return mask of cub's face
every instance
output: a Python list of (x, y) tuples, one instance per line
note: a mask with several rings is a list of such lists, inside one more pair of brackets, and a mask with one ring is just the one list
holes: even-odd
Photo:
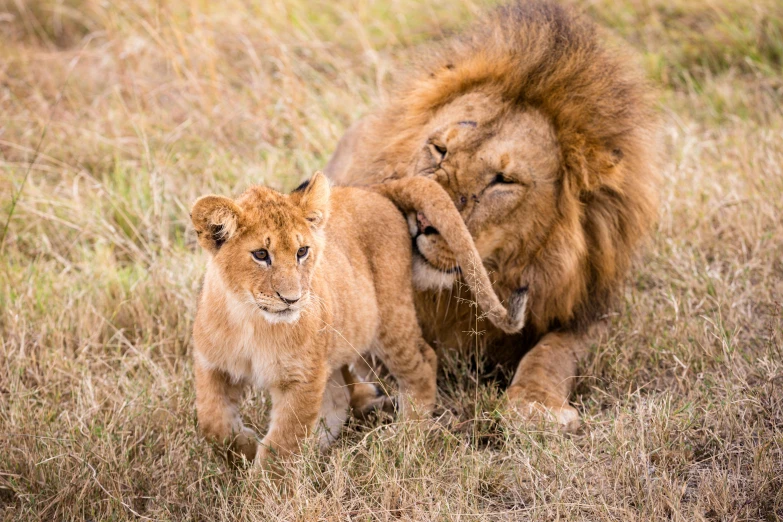
[(296, 321), (310, 300), (310, 285), (314, 268), (320, 253), (319, 243), (304, 216), (302, 209), (274, 193), (262, 196), (252, 189), (238, 200), (243, 213), (245, 230), (222, 245), (213, 258), (213, 262), (220, 271), (223, 279), (235, 295), (246, 298), (248, 304), (256, 306), (259, 312), (271, 323)]
[(271, 323), (292, 323), (298, 320), (302, 312), (312, 301), (311, 282), (323, 245), (323, 228), (328, 212), (328, 181), (318, 173), (305, 188), (290, 195), (285, 195), (263, 187), (252, 187), (235, 201), (218, 196), (204, 196), (194, 204), (191, 216), (202, 246), (212, 254), (211, 266), (219, 273), (222, 282), (242, 306), (250, 307)]
[[(449, 194), (471, 233), (482, 258), (486, 260), (495, 252), (509, 246), (509, 240), (527, 246), (541, 239), (537, 235), (546, 234), (556, 217), (557, 177), (560, 164), (560, 152), (551, 123), (536, 109), (498, 111), (503, 104), (489, 96), (473, 93), (462, 97), (441, 109), (423, 131), (421, 145), (412, 162), (412, 174), (428, 176), (439, 182)], [(418, 216), (414, 242), (420, 254), (435, 268), (445, 272), (454, 267), (454, 259), (440, 235), (427, 226), (426, 216)]]

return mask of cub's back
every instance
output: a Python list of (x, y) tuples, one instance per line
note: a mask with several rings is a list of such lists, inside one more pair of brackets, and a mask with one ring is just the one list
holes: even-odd
[(411, 244), (404, 217), (393, 203), (380, 194), (355, 188), (335, 187), (330, 198), (330, 214), (325, 227), (326, 234), (324, 255), (320, 263), (321, 276), (324, 286), (319, 288), (319, 294), (329, 305), (331, 324), (339, 334), (334, 340), (334, 347), (330, 358), (335, 368), (355, 361), (357, 347), (370, 347), (376, 339), (383, 323), (389, 320), (388, 303), (408, 302), (413, 311)]
[(386, 197), (371, 191), (353, 187), (334, 187), (332, 191), (330, 217), (327, 223), (327, 242), (339, 242), (344, 251), (351, 251), (355, 256), (357, 250), (361, 251), (361, 256), (367, 258), (375, 268), (380, 268), (379, 263), (403, 262), (410, 266), (411, 258), (411, 241), (405, 220), (399, 209)]

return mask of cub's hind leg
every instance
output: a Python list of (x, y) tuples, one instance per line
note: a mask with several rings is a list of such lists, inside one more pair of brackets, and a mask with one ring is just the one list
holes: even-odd
[[(375, 290), (380, 322), (374, 350), (399, 385), (400, 395), (398, 402), (399, 410), (403, 417), (422, 417), (430, 415), (435, 406), (437, 361), (436, 353), (424, 339), (416, 314), (413, 289), (412, 262), (408, 232), (402, 216), (394, 209), (394, 218), (399, 220), (400, 227), (395, 235), (391, 227), (383, 249), (374, 256)], [(395, 252), (391, 258), (387, 252)]]
[(244, 426), (240, 416), (238, 406), (243, 394), (243, 388), (242, 384), (233, 383), (226, 374), (218, 370), (208, 368), (197, 360), (194, 365), (195, 374), (196, 404), (199, 427), (205, 437), (214, 444), (227, 445), (228, 451), (227, 456), (230, 462), (241, 456), (252, 462), (255, 457), (257, 450), (257, 442), (256, 435), (251, 429)]
[(378, 296), (381, 307), (381, 324), (376, 351), (389, 371), (397, 381), (400, 389), (399, 408), (403, 417), (424, 417), (433, 412), (436, 396), (437, 356), (433, 349), (424, 339), (416, 317), (410, 280), (408, 279), (408, 287), (401, 295), (397, 294), (393, 300)]
[(386, 366), (397, 381), (400, 389), (399, 408), (401, 415), (405, 418), (414, 418), (425, 417), (432, 413), (435, 405), (436, 393), (437, 358), (434, 351), (419, 334), (400, 335), (400, 333), (387, 330), (380, 335), (378, 351)]

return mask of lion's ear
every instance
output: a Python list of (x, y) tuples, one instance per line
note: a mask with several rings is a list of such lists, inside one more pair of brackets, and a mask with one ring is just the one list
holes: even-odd
[(213, 195), (200, 197), (194, 204), (191, 211), (191, 219), (197, 234), (199, 242), (203, 248), (213, 254), (217, 252), (223, 244), (233, 236), (239, 227), (241, 219), (241, 209), (230, 199), (225, 197)]
[(300, 191), (299, 207), (303, 209), (306, 219), (310, 222), (312, 229), (318, 229), (322, 227), (328, 218), (329, 210), (330, 187), (328, 179), (322, 172), (318, 171), (313, 176)]

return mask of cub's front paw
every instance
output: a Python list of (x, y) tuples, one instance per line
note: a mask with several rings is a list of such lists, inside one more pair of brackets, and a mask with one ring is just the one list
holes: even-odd
[(290, 456), (290, 453), (281, 453), (272, 448), (262, 440), (258, 447), (255, 463), (256, 468), (261, 470), (271, 478), (273, 482), (278, 482), (284, 478), (286, 473), (286, 456)]
[(568, 400), (535, 385), (514, 385), (508, 389), (507, 395), (510, 407), (513, 411), (518, 421), (527, 426), (534, 426), (542, 422), (555, 424), (564, 432), (573, 432), (577, 430), (581, 423), (577, 410), (568, 404)]

